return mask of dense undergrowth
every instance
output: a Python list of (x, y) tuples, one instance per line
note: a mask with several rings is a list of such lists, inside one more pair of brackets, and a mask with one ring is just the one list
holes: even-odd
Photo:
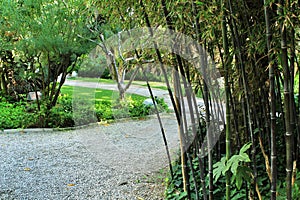
[[(256, 195), (263, 199), (270, 199), (270, 165), (269, 160), (266, 160), (266, 153), (270, 153), (268, 149), (258, 143), (256, 145), (257, 152), (256, 157), (256, 168), (257, 176), (256, 185), (253, 184), (253, 164), (251, 156), (251, 143), (247, 143), (230, 156), (230, 158), (227, 162), (225, 156), (225, 151), (222, 147), (223, 143), (220, 143), (221, 148), (215, 148), (212, 152), (214, 165), (213, 166), (213, 195), (215, 199), (222, 200), (226, 199), (225, 192), (226, 194), (226, 178), (225, 176), (228, 171), (231, 175), (230, 182), (230, 200), (251, 199), (250, 197)], [(199, 170), (199, 159), (195, 152), (194, 146), (192, 144), (187, 151), (191, 161), (187, 163), (188, 174), (190, 199), (197, 199), (196, 188), (198, 188), (198, 198), (203, 199), (203, 189), (201, 185), (201, 170), (204, 170), (205, 177), (204, 177), (206, 193), (209, 193), (209, 172), (207, 156), (202, 159), (204, 165), (204, 169)], [(184, 184), (182, 170), (181, 158), (179, 154), (179, 158), (172, 163), (173, 176), (172, 178), (170, 171), (165, 180), (166, 187), (165, 194), (165, 199), (187, 199), (187, 191), (184, 191)], [(286, 199), (286, 184), (285, 177), (286, 173), (285, 162), (285, 144), (281, 142), (282, 135), (277, 135), (277, 146), (279, 152), (284, 152), (277, 157), (277, 171), (278, 175), (277, 198), (278, 200), (282, 200)], [(293, 199), (300, 199), (300, 172), (295, 169), (292, 182), (292, 191)], [(206, 134), (205, 121), (202, 121), (201, 125), (198, 129), (198, 135)], [(277, 117), (278, 132), (283, 132), (283, 123), (280, 117)], [(255, 133), (259, 139), (260, 137), (258, 131)], [(294, 167), (296, 167), (296, 163), (294, 163)]]

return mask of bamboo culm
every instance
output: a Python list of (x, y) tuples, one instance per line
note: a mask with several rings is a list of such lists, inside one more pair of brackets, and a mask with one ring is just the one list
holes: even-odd
[(271, 46), (271, 37), (272, 35), (270, 25), (269, 9), (266, 0), (264, 0), (264, 9), (266, 28), (266, 37), (268, 54), (269, 72), (269, 79), (270, 83), (269, 90), (270, 98), (271, 118), (270, 122), (271, 122), (270, 128), (272, 129), (270, 130), (271, 136), (271, 191), (270, 189), (271, 195), (271, 200), (276, 200), (277, 175), (276, 158), (277, 158), (276, 147), (276, 102), (275, 89), (276, 91), (275, 85), (274, 64), (272, 63)]

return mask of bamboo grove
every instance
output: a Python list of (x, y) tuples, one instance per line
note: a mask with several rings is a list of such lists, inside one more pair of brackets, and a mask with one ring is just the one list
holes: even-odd
[[(111, 28), (124, 31), (140, 27), (165, 27), (172, 31), (179, 32), (191, 37), (200, 44), (213, 60), (224, 81), (218, 85), (219, 91), (210, 90), (209, 85), (216, 84), (212, 81), (208, 82), (199, 71), (195, 70), (195, 66), (172, 52), (163, 52), (158, 49), (154, 51), (140, 50), (134, 51), (139, 58), (152, 58), (158, 62), (166, 81), (178, 121), (178, 130), (180, 137), (180, 159), (178, 163), (177, 175), (173, 163), (170, 171), (172, 179), (182, 180), (179, 185), (169, 180), (169, 188), (166, 192), (166, 198), (205, 199), (296, 199), (300, 197), (299, 182), (299, 165), (300, 141), (299, 56), (299, 11), (300, 5), (299, 1), (266, 0), (262, 1), (254, 0), (226, 0), (200, 1), (178, 0), (161, 0), (153, 2), (148, 0), (126, 1), (120, 1), (113, 2), (105, 1), (95, 3), (98, 7), (98, 12)], [(213, 136), (205, 138), (206, 132), (213, 123), (223, 124), (215, 127), (220, 128), (221, 134), (220, 138), (214, 146)], [(195, 93), (200, 93), (204, 101), (205, 110), (204, 114), (200, 115), (195, 99)], [(212, 148), (207, 155), (202, 155), (201, 146), (203, 142), (207, 142), (208, 149)], [(219, 101), (215, 97), (218, 93), (224, 97), (224, 101)], [(215, 107), (223, 107), (224, 112), (216, 111)], [(171, 83), (168, 78), (169, 73), (173, 74)], [(189, 146), (189, 139), (192, 135), (193, 140)], [(208, 61), (198, 59), (202, 64)], [(185, 105), (189, 107), (189, 111), (185, 110)], [(149, 28), (150, 35), (153, 29)], [(171, 70), (165, 67), (172, 66)], [(179, 87), (181, 83), (185, 87)], [(186, 95), (187, 101), (183, 100)]]
[[(152, 49), (135, 49), (131, 52), (122, 52), (122, 46), (115, 50), (106, 49), (116, 70), (122, 64), (131, 66), (128, 70), (135, 68), (143, 68), (147, 61), (155, 61), (167, 86), (178, 124), (180, 143), (179, 161), (170, 162), (170, 178), (168, 179), (165, 197), (169, 199), (277, 199), (300, 199), (300, 154), (300, 83), (299, 79), (300, 1), (290, 0), (170, 0), (129, 0), (109, 1), (83, 0), (84, 8), (90, 10), (81, 22), (88, 24), (80, 35), (69, 29), (73, 36), (80, 36), (72, 40), (80, 42), (78, 49), (83, 48), (83, 40), (92, 45), (100, 44), (111, 36), (125, 31), (129, 36), (132, 29), (146, 27), (149, 35), (153, 37), (157, 28), (166, 28), (166, 34), (180, 33), (191, 38), (199, 44), (192, 47), (188, 45), (179, 47), (193, 56), (188, 60), (177, 54), (175, 49), (169, 52), (158, 48), (159, 41), (152, 40)], [(167, 139), (158, 111), (157, 114), (167, 152), (169, 154)], [(198, 106), (195, 95), (200, 95), (204, 103), (204, 109)], [(216, 66), (217, 72), (211, 70), (210, 66)], [(130, 63), (130, 59), (125, 58), (135, 58), (135, 62)], [(151, 84), (147, 85), (151, 92)], [(148, 82), (146, 73), (144, 78)], [(173, 38), (175, 43), (178, 38)]]

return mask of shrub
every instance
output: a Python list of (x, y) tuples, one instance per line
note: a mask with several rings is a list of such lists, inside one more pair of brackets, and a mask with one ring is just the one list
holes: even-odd
[(129, 113), (130, 111), (130, 116), (133, 117), (143, 117), (150, 114), (151, 112), (152, 107), (150, 106), (144, 105), (142, 100), (138, 100), (140, 101), (133, 101), (130, 106)]
[(18, 102), (13, 104), (2, 100), (0, 103), (0, 129), (5, 129), (22, 128), (26, 128), (35, 123), (36, 118), (35, 118), (34, 114), (26, 112), (26, 103), (20, 102)]
[[(110, 120), (121, 118), (138, 117), (143, 117), (152, 113), (154, 113), (154, 108), (150, 106), (145, 106), (143, 102), (145, 98), (139, 98), (133, 99), (130, 97), (126, 99), (126, 101), (113, 104), (108, 101), (94, 102), (83, 100), (85, 99), (79, 99), (74, 102), (72, 100), (72, 96), (64, 95), (59, 97), (57, 105), (48, 111), (43, 101), (40, 102), (40, 111), (38, 111), (36, 102), (18, 102), (14, 104), (7, 102), (5, 98), (1, 97), (0, 102), (0, 129), (25, 128), (32, 128), (43, 127), (47, 128), (66, 127), (70, 127), (92, 123), (97, 121)], [(157, 104), (160, 111), (164, 111), (167, 106), (163, 100), (164, 99), (157, 99)]]
[(112, 110), (112, 106), (110, 102), (108, 101), (100, 101), (102, 102), (97, 102), (95, 106), (95, 113), (98, 120), (98, 121), (114, 119)]
[(74, 101), (72, 105), (73, 107), (72, 111), (73, 111), (72, 115), (76, 126), (85, 125), (90, 123), (94, 123), (96, 122), (96, 118), (94, 110), (94, 102), (86, 100), (87, 99), (80, 99), (80, 98), (75, 101)]

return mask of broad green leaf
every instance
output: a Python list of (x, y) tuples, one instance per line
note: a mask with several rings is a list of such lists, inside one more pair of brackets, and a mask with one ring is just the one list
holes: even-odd
[(244, 153), (249, 149), (252, 144), (253, 143), (248, 143), (244, 145), (240, 150), (239, 154), (243, 154)]
[(240, 161), (246, 162), (250, 162), (251, 161), (248, 155), (249, 154), (243, 153), (239, 155), (240, 157)]
[(243, 177), (246, 182), (250, 182), (252, 179), (251, 175), (252, 171), (249, 167), (245, 166), (239, 166), (238, 169), (239, 173), (243, 174)]
[(221, 160), (213, 165), (214, 170), (213, 171), (213, 175), (215, 180), (218, 180), (221, 175), (225, 175), (226, 171), (227, 171), (226, 166), (226, 159), (224, 156)]
[(241, 187), (243, 182), (243, 172), (242, 174), (240, 170), (238, 170), (236, 176), (236, 180), (235, 178), (236, 182), (236, 186), (238, 189), (239, 191)]
[(234, 174), (236, 174), (238, 166), (239, 166), (239, 164), (240, 158), (239, 160), (240, 156), (238, 155), (236, 155), (232, 157), (230, 158), (232, 159), (228, 160), (233, 162), (227, 162), (231, 164), (231, 172)]

